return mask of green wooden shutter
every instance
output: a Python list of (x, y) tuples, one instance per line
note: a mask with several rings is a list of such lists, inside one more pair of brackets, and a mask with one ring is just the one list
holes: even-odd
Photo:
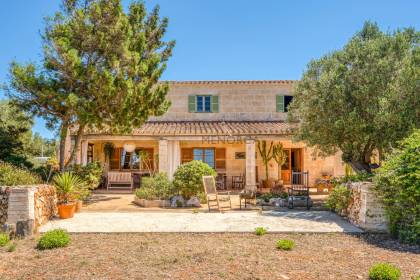
[(189, 95), (188, 98), (188, 111), (191, 112), (196, 112), (196, 96), (194, 95)]
[(217, 113), (219, 110), (219, 103), (218, 101), (219, 99), (217, 95), (213, 95), (212, 97), (211, 95), (211, 110), (212, 112)]
[(285, 104), (284, 100), (284, 96), (282, 95), (277, 95), (276, 98), (276, 112), (285, 112), (285, 108), (284, 104)]

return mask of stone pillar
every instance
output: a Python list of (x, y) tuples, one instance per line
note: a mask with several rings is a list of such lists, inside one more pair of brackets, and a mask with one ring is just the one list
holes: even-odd
[(88, 146), (88, 142), (87, 140), (83, 140), (81, 143), (81, 165), (85, 166), (86, 164), (87, 166), (87, 154)]
[(16, 235), (23, 237), (24, 236), (30, 235), (34, 232), (35, 228), (35, 207), (34, 203), (35, 199), (35, 189), (30, 187), (25, 187), (21, 188), (13, 188), (10, 190), (7, 213), (7, 224), (11, 225), (15, 225)]
[(246, 140), (246, 146), (245, 150), (246, 154), (246, 184), (245, 188), (249, 190), (254, 190), (254, 192), (257, 188), (256, 181), (256, 164), (255, 151), (256, 153), (255, 144), (255, 140)]
[(168, 153), (168, 140), (164, 139), (160, 139), (159, 142), (159, 150), (158, 154), (159, 158), (159, 164), (158, 168), (159, 172), (165, 172), (168, 174), (169, 174), (169, 170)]
[(180, 144), (178, 140), (169, 140), (168, 143), (168, 175), (169, 179), (173, 179), (173, 175), (178, 167), (179, 167), (181, 159), (180, 158)]

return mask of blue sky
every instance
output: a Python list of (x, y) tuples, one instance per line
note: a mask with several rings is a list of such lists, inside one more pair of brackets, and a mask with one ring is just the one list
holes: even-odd
[[(167, 37), (176, 40), (177, 44), (163, 79), (168, 80), (221, 80), (295, 79), (299, 79), (309, 60), (342, 47), (353, 34), (361, 28), (365, 20), (375, 21), (385, 30), (411, 26), (420, 29), (420, 0), (403, 1), (377, 0), (344, 1), (332, 0), (327, 1), (238, 0), (154, 0), (145, 2), (150, 8), (157, 4), (161, 5), (161, 14), (170, 18), (170, 24)], [(20, 62), (39, 61), (41, 53), (41, 42), (39, 33), (43, 26), (43, 17), (53, 14), (58, 7), (59, 0), (14, 0), (3, 2), (0, 11), (0, 84), (7, 83), (7, 71), (10, 61), (15, 60)], [(53, 137), (54, 133), (45, 128), (42, 120), (37, 119), (34, 129), (46, 137)], [(130, 1), (123, 1), (126, 6)], [(1, 92), (0, 98), (5, 98)]]

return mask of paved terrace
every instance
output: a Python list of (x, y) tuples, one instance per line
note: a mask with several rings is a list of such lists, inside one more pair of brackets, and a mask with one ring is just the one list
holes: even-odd
[(65, 220), (54, 220), (41, 227), (39, 231), (44, 232), (51, 229), (62, 228), (75, 233), (112, 233), (135, 232), (239, 232), (253, 232), (256, 227), (263, 227), (267, 228), (269, 232), (289, 232), (312, 233), (342, 232), (355, 233), (363, 231), (352, 225), (335, 214), (327, 211), (304, 211), (289, 211), (285, 212), (269, 211), (265, 211), (261, 213), (257, 211), (243, 211), (219, 213), (202, 213), (184, 212), (180, 213), (168, 212), (107, 212), (103, 213), (93, 212), (84, 212), (76, 214), (74, 218)]

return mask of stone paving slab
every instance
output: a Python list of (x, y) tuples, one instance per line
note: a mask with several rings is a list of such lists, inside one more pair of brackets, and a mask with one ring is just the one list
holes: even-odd
[(74, 233), (116, 233), (139, 232), (247, 232), (253, 232), (256, 227), (263, 227), (267, 228), (269, 232), (286, 232), (319, 233), (339, 232), (356, 233), (363, 232), (362, 230), (354, 226), (337, 215), (331, 212), (325, 211), (292, 211), (288, 212), (266, 211), (261, 213), (254, 211), (240, 211), (236, 212), (214, 213), (161, 213), (163, 212), (152, 213), (132, 212), (128, 213), (114, 212), (100, 213), (84, 212), (76, 214), (74, 218), (63, 220), (56, 219), (49, 222), (40, 228), (40, 232), (44, 232), (52, 229), (61, 228)]

